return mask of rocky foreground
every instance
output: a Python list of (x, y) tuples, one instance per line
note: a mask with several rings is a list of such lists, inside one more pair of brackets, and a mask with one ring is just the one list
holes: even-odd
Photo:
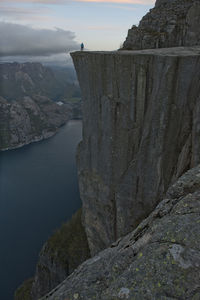
[(108, 248), (84, 263), (70, 276), (54, 290), (42, 299), (57, 300), (72, 300), (76, 299), (89, 300), (95, 299), (102, 300), (113, 300), (124, 299), (139, 300), (143, 299), (154, 300), (168, 300), (177, 299), (200, 300), (200, 180), (200, 165), (186, 173), (173, 185), (169, 188), (164, 198), (150, 215), (132, 232), (125, 237), (120, 239)]

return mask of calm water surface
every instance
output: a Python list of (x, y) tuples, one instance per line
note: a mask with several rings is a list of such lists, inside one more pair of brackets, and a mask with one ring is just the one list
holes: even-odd
[(43, 244), (51, 234), (79, 208), (81, 204), (78, 189), (75, 161), (75, 155), (76, 147), (81, 138), (81, 132), (82, 130), (81, 121), (71, 121), (61, 129), (58, 134), (47, 140), (29, 145), (19, 149), (4, 152), (0, 152), (0, 279), (1, 295), (0, 299), (5, 300), (13, 300), (13, 295), (16, 288), (23, 280), (33, 276), (39, 252)]

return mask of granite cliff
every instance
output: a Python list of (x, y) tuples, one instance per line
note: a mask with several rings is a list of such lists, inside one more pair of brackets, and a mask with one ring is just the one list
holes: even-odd
[(199, 151), (200, 147), (199, 130), (200, 92), (200, 47), (184, 48), (172, 48), (132, 51), (104, 52), (80, 52), (72, 54), (80, 83), (83, 99), (83, 138), (78, 150), (78, 168), (80, 192), (83, 205), (83, 217), (91, 253), (95, 254), (109, 245), (118, 238), (134, 229), (155, 207), (162, 198), (170, 185), (187, 170), (200, 162)]
[[(199, 1), (174, 0), (168, 1), (158, 0), (154, 9), (142, 20), (147, 20), (161, 33), (160, 25), (165, 32), (162, 42), (158, 42), (158, 34), (152, 34), (148, 41), (146, 32), (141, 31), (142, 40), (147, 41), (137, 46), (136, 50), (108, 52), (77, 52), (72, 55), (82, 92), (83, 102), (83, 139), (78, 148), (77, 159), (80, 192), (83, 205), (83, 221), (92, 257), (81, 265), (59, 285), (42, 299), (63, 300), (85, 299), (107, 300), (128, 299), (132, 300), (151, 299), (171, 300), (176, 299), (200, 300), (200, 262), (199, 257), (200, 205), (199, 200), (200, 186), (200, 65), (199, 18), (194, 17), (199, 8)], [(169, 31), (168, 20), (175, 20), (174, 30)], [(137, 32), (135, 32), (131, 48), (137, 40)], [(143, 50), (143, 48), (157, 48)]]

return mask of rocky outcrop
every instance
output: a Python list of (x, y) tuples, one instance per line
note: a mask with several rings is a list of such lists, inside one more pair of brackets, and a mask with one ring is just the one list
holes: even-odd
[(187, 170), (200, 162), (200, 138), (199, 116), (200, 106), (200, 47), (192, 48), (172, 48), (137, 51), (97, 52), (77, 52), (72, 55), (82, 90), (83, 102), (83, 138), (78, 150), (78, 172), (81, 197), (83, 204), (83, 217), (90, 248), (93, 255), (136, 227), (142, 219), (148, 215), (162, 198), (169, 186), (174, 181)]
[(71, 220), (66, 223), (62, 225), (62, 227), (53, 234), (44, 245), (40, 253), (35, 275), (33, 279), (25, 281), (17, 290), (15, 294), (15, 300), (36, 300), (47, 293), (59, 284), (70, 274), (83, 262), (90, 257), (90, 254), (87, 241), (86, 234), (81, 222), (81, 208), (77, 213), (73, 215)]
[(66, 123), (71, 117), (71, 113), (68, 107), (64, 105), (61, 107), (52, 101), (48, 97), (36, 95), (31, 97), (27, 96), (20, 101), (16, 101), (8, 102), (4, 98), (0, 97), (0, 150), (4, 150), (16, 148), (21, 147), (21, 146), (47, 138), (55, 134), (60, 126)]
[(200, 299), (200, 190), (200, 165), (185, 174), (173, 185), (168, 190), (164, 198), (148, 218), (143, 221), (133, 232), (118, 241), (110, 247), (84, 263), (58, 287), (48, 295), (42, 298), (52, 300), (56, 299), (63, 300), (90, 300), (94, 299), (99, 300), (115, 300), (122, 299), (139, 300), (144, 299), (148, 300), (157, 299), (169, 300), (174, 299), (196, 300)]
[(151, 9), (149, 13), (141, 20), (138, 27), (134, 26), (128, 31), (128, 35), (122, 49), (126, 50), (159, 48), (170, 47), (189, 46), (200, 45), (200, 0), (157, 0), (156, 3), (155, 8)]

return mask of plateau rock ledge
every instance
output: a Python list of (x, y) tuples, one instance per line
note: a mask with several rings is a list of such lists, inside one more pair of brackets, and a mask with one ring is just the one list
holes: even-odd
[(174, 183), (184, 172), (200, 163), (200, 122), (199, 118), (200, 110), (200, 47), (179, 47), (175, 48), (134, 51), (100, 52), (74, 52), (72, 56), (78, 76), (83, 96), (83, 139), (79, 146), (77, 156), (80, 192), (83, 205), (83, 220), (92, 256), (108, 246), (120, 237), (130, 232), (146, 217), (152, 212), (163, 197), (170, 185)]

